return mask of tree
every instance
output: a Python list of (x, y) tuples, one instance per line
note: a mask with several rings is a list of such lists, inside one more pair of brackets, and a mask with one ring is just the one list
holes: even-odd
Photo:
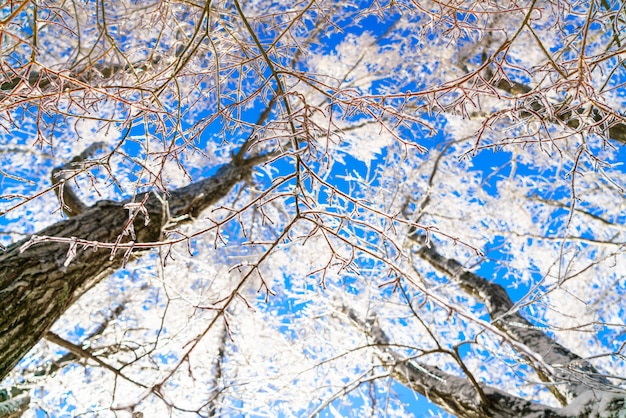
[(623, 115), (625, 16), (622, 2), (414, 2), (280, 2), (235, 0), (198, 2), (6, 2), (2, 7), (1, 152), (3, 247), (0, 257), (0, 369), (5, 384), (0, 413), (98, 416), (337, 415), (405, 416), (418, 408), (399, 397), (403, 389), (422, 395), (454, 416), (621, 416), (625, 408), (624, 280), (626, 220), (623, 167), (626, 121)]

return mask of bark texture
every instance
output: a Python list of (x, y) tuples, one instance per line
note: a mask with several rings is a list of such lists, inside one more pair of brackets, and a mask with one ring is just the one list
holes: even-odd
[[(496, 418), (525, 417), (566, 418), (570, 415), (547, 406), (533, 403), (525, 399), (519, 398), (502, 391), (477, 383), (473, 385), (468, 379), (446, 373), (433, 366), (408, 360), (403, 357), (392, 349), (389, 339), (374, 319), (370, 318), (360, 325), (366, 329), (372, 341), (382, 352), (381, 359), (390, 367), (392, 377), (399, 382), (426, 397), (446, 411), (459, 417), (474, 418), (492, 417)], [(358, 318), (352, 312), (350, 316), (352, 320), (358, 322)]]
[[(133, 242), (149, 243), (160, 240), (165, 211), (162, 203), (154, 196), (138, 195), (135, 202), (145, 202), (142, 210), (137, 210), (132, 220), (125, 205), (132, 207), (134, 202), (100, 201), (76, 216), (55, 224), (7, 248), (4, 252), (0, 252), (0, 379), (5, 377), (28, 351), (43, 337), (53, 324), (75, 300), (113, 270), (123, 266), (125, 250), (121, 249), (113, 255), (110, 249), (83, 244), (87, 242), (114, 243), (123, 231), (134, 229)], [(168, 200), (170, 218), (184, 217), (187, 221), (198, 216), (201, 211), (225, 196), (236, 183), (249, 174), (252, 167), (268, 158), (264, 156), (243, 160), (234, 158), (232, 162), (220, 168), (215, 175), (171, 193)], [(70, 243), (39, 240), (40, 236), (74, 238)], [(131, 240), (128, 233), (123, 240)], [(68, 255), (74, 256), (68, 264)], [(146, 223), (146, 213), (150, 219)]]
[(23, 413), (27, 410), (31, 398), (27, 395), (20, 395), (2, 402), (0, 402), (0, 417), (5, 418), (16, 418), (21, 417)]

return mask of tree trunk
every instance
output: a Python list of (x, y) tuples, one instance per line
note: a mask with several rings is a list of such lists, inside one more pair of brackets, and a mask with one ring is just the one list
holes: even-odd
[[(127, 243), (131, 237), (134, 243), (151, 243), (161, 240), (164, 209), (160, 201), (152, 195), (140, 195), (132, 202), (100, 201), (76, 216), (50, 226), (32, 236), (10, 246), (0, 256), (0, 379), (4, 378), (27, 352), (41, 339), (59, 317), (86, 291), (111, 272), (124, 264), (128, 249), (99, 248), (91, 243), (116, 243), (123, 236)], [(236, 183), (249, 174), (253, 166), (265, 160), (269, 156), (260, 156), (244, 160), (234, 158), (232, 162), (220, 168), (214, 176), (172, 192), (168, 199), (169, 213), (172, 219), (183, 217), (188, 221), (198, 216), (201, 211), (225, 196)], [(65, 242), (52, 240), (45, 237), (70, 238)], [(136, 207), (135, 202), (144, 202), (142, 207)], [(129, 208), (138, 208), (132, 213)]]

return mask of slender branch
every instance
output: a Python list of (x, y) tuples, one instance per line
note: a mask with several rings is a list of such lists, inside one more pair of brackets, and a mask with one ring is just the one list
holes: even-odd
[(97, 142), (92, 144), (80, 154), (67, 163), (53, 170), (51, 176), (52, 186), (56, 186), (55, 191), (58, 197), (62, 209), (66, 216), (70, 217), (75, 216), (83, 212), (87, 207), (80, 199), (72, 188), (67, 186), (67, 182), (70, 178), (74, 178), (76, 174), (74, 172), (78, 167), (80, 163), (82, 163), (89, 157), (99, 150), (104, 148), (105, 144), (102, 142)]
[[(75, 361), (81, 357), (72, 350), (68, 349), (68, 353), (55, 360), (47, 367), (42, 367), (35, 372), (35, 376), (52, 375), (67, 364)], [(100, 335), (107, 329), (108, 325), (122, 313), (125, 308), (125, 304), (120, 304), (114, 309), (106, 317), (95, 330), (84, 338), (82, 344), (76, 346), (83, 346), (95, 337)], [(48, 339), (52, 342), (55, 341)], [(92, 350), (86, 350), (90, 352)]]
[(122, 374), (120, 370), (110, 365), (88, 351), (50, 331), (45, 334), (45, 338), (49, 341), (69, 351), (79, 358), (83, 358), (94, 361), (96, 363), (100, 366), (110, 371), (116, 375), (142, 388), (146, 388), (146, 386)]
[(220, 387), (224, 385), (224, 363), (226, 363), (228, 330), (224, 323), (222, 330), (222, 333), (219, 342), (218, 352), (215, 358), (215, 373), (212, 379), (214, 387), (213, 394), (207, 406), (209, 417), (217, 417), (221, 415), (220, 408), (221, 395), (222, 391)]

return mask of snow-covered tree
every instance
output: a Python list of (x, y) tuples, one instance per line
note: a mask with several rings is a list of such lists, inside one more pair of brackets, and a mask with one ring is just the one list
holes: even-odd
[(0, 7), (0, 246), (0, 416), (403, 416), (439, 406), (433, 414), (467, 417), (617, 417), (626, 414), (626, 246), (625, 151), (626, 13), (622, 1), (427, 1), (406, 0), (374, 1), (89, 1), (5, 1)]

